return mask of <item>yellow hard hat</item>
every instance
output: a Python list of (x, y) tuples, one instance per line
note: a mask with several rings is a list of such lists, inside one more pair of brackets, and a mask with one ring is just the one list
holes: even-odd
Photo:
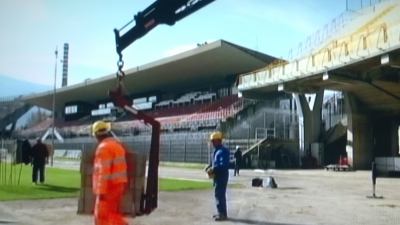
[(221, 132), (220, 131), (216, 131), (216, 132), (211, 133), (210, 137), (210, 141), (213, 140), (222, 140), (223, 138), (223, 136)]
[(92, 134), (93, 136), (98, 135), (100, 135), (108, 133), (110, 130), (111, 132), (111, 124), (112, 123), (108, 122), (102, 120), (100, 120), (93, 123), (92, 128)]

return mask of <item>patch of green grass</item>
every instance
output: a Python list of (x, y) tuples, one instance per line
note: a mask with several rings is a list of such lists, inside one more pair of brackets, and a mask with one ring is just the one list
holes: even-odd
[[(11, 183), (9, 171), (6, 175), (7, 181), (1, 180), (0, 184), (0, 200), (9, 200), (32, 199), (45, 199), (54, 198), (77, 197), (80, 189), (80, 175), (78, 171), (53, 168), (46, 168), (45, 180), (45, 184), (33, 185), (31, 176), (32, 172), (32, 167), (28, 165), (17, 165), (12, 168), (16, 172), (12, 174), (12, 185)], [(20, 182), (18, 185), (19, 172), (22, 168)], [(7, 165), (8, 172), (12, 166)]]
[(160, 162), (160, 166), (169, 167), (181, 168), (196, 169), (204, 169), (206, 165), (207, 164), (197, 163), (191, 163), (173, 162)]
[[(8, 163), (7, 166), (7, 182), (4, 181), (4, 177), (0, 177), (0, 201), (13, 200), (44, 199), (58, 198), (79, 197), (81, 175), (80, 175), (79, 171), (46, 167), (46, 179), (45, 184), (41, 185), (32, 184), (31, 179), (32, 167), (28, 165), (22, 165), (24, 166), (17, 165), (13, 167), (13, 172), (12, 176), (13, 180), (12, 185), (10, 185), (9, 174), (11, 167)], [(181, 191), (186, 190), (207, 189), (212, 187), (212, 181), (199, 181), (176, 179), (169, 179), (159, 178), (159, 191)], [(20, 168), (22, 169), (20, 183), (17, 185)], [(3, 168), (2, 167), (4, 173), (4, 166)]]
[(160, 178), (159, 186), (160, 190), (167, 191), (174, 191), (193, 190), (204, 189), (208, 189), (212, 187), (212, 182), (202, 181), (186, 180), (182, 179), (178, 179), (162, 178), (161, 180)]

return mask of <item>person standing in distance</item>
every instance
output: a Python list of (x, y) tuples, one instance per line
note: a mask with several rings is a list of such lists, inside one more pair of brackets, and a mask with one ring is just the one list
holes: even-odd
[(238, 175), (239, 177), (239, 172), (242, 160), (242, 152), (240, 148), (240, 146), (236, 146), (236, 150), (234, 154), (235, 162), (234, 172), (234, 176)]
[(94, 215), (94, 221), (95, 225), (127, 225), (120, 208), (121, 201), (128, 182), (126, 156), (126, 151), (121, 143), (111, 135), (111, 125), (109, 122), (101, 121), (97, 121), (92, 126), (92, 133), (96, 138), (98, 142), (96, 149), (94, 161), (94, 168), (92, 180), (93, 184), (93, 192), (96, 197)]
[(221, 132), (217, 131), (218, 132), (213, 132), (210, 136), (210, 140), (214, 148), (212, 164), (209, 170), (211, 169), (214, 176), (213, 175), (214, 195), (215, 193), (216, 206), (218, 214), (214, 216), (215, 221), (222, 221), (227, 220), (226, 190), (228, 182), (229, 174), (229, 163), (230, 151), (222, 144), (223, 136)]
[(43, 143), (42, 144), (41, 138), (37, 138), (37, 143), (33, 146), (31, 151), (32, 155), (32, 163), (33, 167), (32, 172), (32, 182), (37, 185), (38, 175), (39, 173), (39, 180), (41, 184), (43, 184), (45, 180), (45, 166), (49, 153), (47, 146)]

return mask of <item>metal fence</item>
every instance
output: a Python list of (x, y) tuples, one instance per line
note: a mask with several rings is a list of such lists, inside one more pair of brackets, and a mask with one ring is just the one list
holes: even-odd
[(21, 166), (20, 166), (15, 163), (16, 161), (16, 150), (17, 146), (15, 140), (5, 140), (1, 139), (0, 142), (0, 184), (3, 185), (10, 185), (19, 184), (20, 180), (21, 172)]
[[(164, 134), (160, 136), (160, 161), (184, 162), (207, 163), (209, 162), (209, 155), (211, 150), (208, 139), (208, 132), (185, 132), (177, 134)], [(84, 151), (93, 150), (96, 146), (96, 141), (92, 138), (77, 138), (75, 139), (67, 139), (62, 143), (56, 142), (54, 146), (56, 157), (73, 158), (80, 158), (80, 154), (76, 151)], [(141, 136), (121, 137), (120, 139), (127, 147), (141, 154), (147, 154), (150, 147), (150, 135), (139, 135)]]

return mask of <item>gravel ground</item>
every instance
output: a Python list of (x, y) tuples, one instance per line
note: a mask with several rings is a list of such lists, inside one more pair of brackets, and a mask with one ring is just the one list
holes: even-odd
[[(228, 212), (229, 220), (219, 223), (226, 224), (298, 225), (341, 225), (345, 224), (382, 225), (400, 225), (400, 178), (377, 178), (377, 195), (383, 196), (383, 199), (370, 199), (365, 196), (371, 195), (372, 189), (370, 171), (342, 172), (336, 172), (320, 170), (279, 170), (259, 171), (243, 170), (239, 177), (231, 177), (230, 183), (242, 183), (242, 188), (229, 188), (228, 193)], [(199, 191), (167, 192), (159, 192), (159, 207), (150, 215), (128, 219), (131, 225), (149, 225), (216, 224), (211, 218), (215, 211), (213, 195), (213, 190), (203, 190)], [(77, 215), (77, 199), (55, 199), (51, 200), (23, 201), (0, 202), (0, 224), (43, 225), (63, 224), (68, 225), (93, 224), (92, 217), (87, 215)], [(206, 180), (205, 175), (201, 170), (161, 167), (159, 176), (201, 180)], [(269, 176), (274, 176), (278, 185), (277, 189), (251, 187), (251, 178), (258, 177), (265, 179)]]

